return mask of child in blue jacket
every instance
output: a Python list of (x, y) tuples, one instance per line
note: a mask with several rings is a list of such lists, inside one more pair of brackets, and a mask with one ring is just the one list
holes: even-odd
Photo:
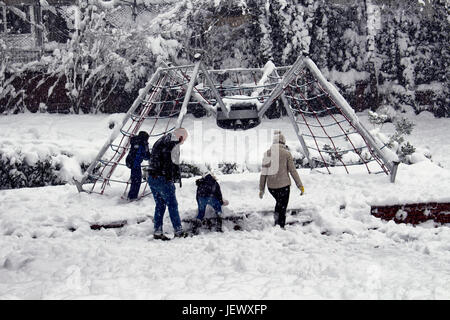
[(150, 155), (148, 141), (149, 137), (148, 133), (144, 131), (140, 131), (137, 136), (130, 137), (130, 150), (128, 155), (126, 159), (126, 163), (127, 167), (131, 169), (130, 185), (130, 189), (128, 195), (128, 200), (133, 200), (137, 199), (140, 187), (142, 181), (142, 177), (141, 164), (143, 160), (150, 160)]

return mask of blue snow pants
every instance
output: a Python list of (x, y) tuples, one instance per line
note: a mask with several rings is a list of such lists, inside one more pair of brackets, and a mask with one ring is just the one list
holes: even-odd
[(204, 217), (206, 209), (206, 207), (208, 204), (215, 210), (216, 214), (221, 215), (222, 211), (221, 205), (218, 199), (214, 197), (198, 197), (197, 201), (198, 205), (198, 214), (197, 219), (198, 219), (202, 220)]
[(128, 199), (132, 200), (137, 198), (142, 180), (142, 174), (141, 167), (139, 166), (134, 166), (131, 170), (131, 174), (130, 181), (131, 179), (130, 185), (130, 189), (128, 195)]

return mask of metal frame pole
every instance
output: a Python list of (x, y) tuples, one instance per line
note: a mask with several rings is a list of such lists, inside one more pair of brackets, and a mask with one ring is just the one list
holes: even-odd
[(283, 91), (289, 84), (296, 75), (296, 73), (304, 63), (303, 58), (303, 56), (299, 56), (296, 61), (289, 70), (283, 77), (283, 78), (279, 83), (274, 89), (268, 100), (267, 100), (259, 111), (258, 113), (258, 117), (261, 118), (274, 101), (281, 95)]
[[(295, 122), (295, 117), (290, 106), (288, 101), (284, 93), (284, 91), (281, 95), (281, 99), (284, 107), (287, 113), (292, 125), (293, 126), (298, 139), (302, 147), (304, 154), (307, 159), (311, 169), (314, 168), (314, 164), (310, 157), (309, 149), (308, 148), (302, 134), (301, 135), (300, 130), (296, 121)], [(278, 78), (280, 76), (279, 75), (276, 69), (274, 70), (275, 74)]]
[(0, 5), (0, 6), (2, 9), (2, 22), (3, 28), (2, 32), (6, 33), (7, 31), (7, 9), (5, 4), (4, 4)]
[(215, 97), (218, 104), (223, 112), (228, 119), (230, 110), (225, 106), (222, 99), (213, 82), (208, 71), (202, 63), (200, 66), (201, 70), (205, 76), (207, 82), (212, 92)]
[(295, 117), (290, 107), (286, 97), (284, 93), (280, 96), (286, 111), (293, 126), (298, 139), (301, 144), (304, 154), (307, 159), (311, 169), (315, 168), (314, 167), (314, 164), (310, 156), (309, 150), (304, 140), (303, 136), (300, 132), (300, 130), (296, 121), (295, 122)]
[[(216, 111), (199, 93), (192, 90), (191, 92), (191, 96), (208, 112), (210, 112), (216, 115)], [(179, 78), (181, 83), (183, 83), (185, 76), (182, 74), (180, 75), (178, 70), (175, 70), (179, 68), (180, 67), (174, 66), (168, 66), (168, 64), (164, 62), (162, 62), (166, 67), (162, 70), (168, 71), (171, 75), (171, 76), (175, 78)], [(182, 87), (187, 90), (188, 85), (182, 84)], [(190, 65), (184, 66), (182, 67), (189, 67), (194, 66), (195, 68), (195, 63), (194, 65)]]
[(177, 124), (176, 127), (179, 128), (182, 126), (182, 123), (186, 114), (187, 114), (187, 106), (190, 100), (192, 93), (193, 88), (199, 72), (201, 61), (201, 56), (200, 54), (196, 54), (194, 61), (195, 61), (194, 66), (193, 72), (187, 88), (183, 103), (177, 120)]

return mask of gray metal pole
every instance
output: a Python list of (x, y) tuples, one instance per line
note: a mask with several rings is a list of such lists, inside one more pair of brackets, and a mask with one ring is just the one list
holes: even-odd
[(205, 65), (201, 64), (200, 67), (202, 71), (205, 76), (207, 82), (212, 91), (214, 96), (215, 96), (216, 100), (222, 111), (228, 119), (229, 117), (229, 110), (225, 106), (222, 99), (213, 82), (208, 71), (204, 66)]
[(293, 113), (290, 107), (286, 97), (283, 92), (282, 96), (281, 94), (281, 99), (287, 113), (296, 133), (298, 139), (301, 144), (304, 154), (307, 159), (311, 169), (314, 168), (314, 164), (310, 157), (309, 149), (308, 148), (302, 134), (301, 135), (300, 130), (296, 121)]
[[(310, 157), (309, 149), (308, 148), (302, 134), (301, 135), (300, 130), (296, 121), (295, 122), (295, 117), (292, 111), (288, 101), (284, 93), (284, 91), (281, 95), (281, 99), (292, 125), (293, 126), (298, 139), (302, 147), (304, 154), (307, 159), (311, 169), (312, 168), (314, 167), (314, 164)], [(275, 73), (277, 77), (280, 77), (278, 73), (275, 68)]]
[[(204, 109), (208, 112), (210, 112), (216, 115), (216, 110), (205, 99), (197, 92), (193, 90), (191, 93), (191, 95), (197, 102), (201, 104)], [(162, 62), (166, 67), (162, 70), (167, 71), (171, 74), (172, 77), (180, 79), (180, 83), (183, 83), (185, 79), (184, 75), (180, 75), (178, 69), (181, 67), (175, 66), (168, 66), (166, 62)], [(182, 67), (189, 67), (194, 66), (195, 68), (195, 64), (193, 65), (187, 65)], [(187, 85), (184, 84), (181, 86), (187, 90)]]
[(198, 75), (201, 62), (201, 56), (200, 54), (196, 54), (195, 58), (195, 62), (193, 72), (187, 88), (183, 103), (177, 120), (177, 128), (181, 128), (182, 124), (184, 118), (187, 113), (187, 106), (190, 100), (193, 88)]
[(6, 5), (2, 4), (4, 5), (1, 5), (2, 9), (2, 16), (3, 32), (6, 33), (7, 31), (7, 18)]
[(299, 57), (289, 70), (283, 77), (283, 78), (279, 83), (274, 89), (268, 100), (266, 100), (266, 101), (258, 113), (258, 117), (261, 118), (274, 101), (275, 100), (281, 95), (283, 91), (289, 84), (296, 75), (296, 73), (304, 63), (303, 58), (303, 56), (299, 56)]
[(42, 54), (43, 42), (43, 35), (44, 37), (43, 31), (42, 10), (40, 3), (41, 2), (37, 2), (37, 4), (34, 8), (35, 22), (34, 29), (35, 27), (35, 34), (37, 42), (36, 44)]

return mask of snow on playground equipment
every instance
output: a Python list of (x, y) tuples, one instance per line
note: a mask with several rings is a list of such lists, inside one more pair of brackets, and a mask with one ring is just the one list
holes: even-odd
[[(385, 172), (394, 183), (399, 159), (370, 134), (359, 121), (353, 110), (335, 88), (326, 80), (312, 60), (301, 55), (292, 66), (277, 67), (269, 61), (264, 68), (241, 68), (221, 70), (207, 70), (201, 62), (200, 55), (196, 55), (194, 64), (181, 66), (163, 66), (158, 68), (127, 112), (122, 121), (114, 130), (86, 171), (81, 181), (74, 180), (79, 192), (84, 191), (103, 194), (110, 183), (121, 183), (125, 185), (124, 196), (129, 186), (129, 172), (125, 165), (125, 157), (130, 145), (130, 137), (138, 133), (143, 123), (150, 124), (150, 145), (159, 137), (181, 126), (187, 111), (188, 104), (200, 104), (206, 111), (215, 116), (218, 126), (225, 129), (244, 130), (253, 128), (260, 124), (265, 113), (274, 102), (280, 99), (287, 113), (301, 145), (301, 149), (311, 168), (325, 168), (327, 173), (332, 173), (332, 168), (343, 167), (349, 173), (349, 166), (356, 165), (365, 167), (368, 173)], [(149, 194), (144, 180), (144, 186), (141, 190), (141, 197)], [(89, 190), (84, 189), (83, 184), (92, 183)], [(118, 176), (127, 177), (119, 179), (112, 176), (119, 172)]]

